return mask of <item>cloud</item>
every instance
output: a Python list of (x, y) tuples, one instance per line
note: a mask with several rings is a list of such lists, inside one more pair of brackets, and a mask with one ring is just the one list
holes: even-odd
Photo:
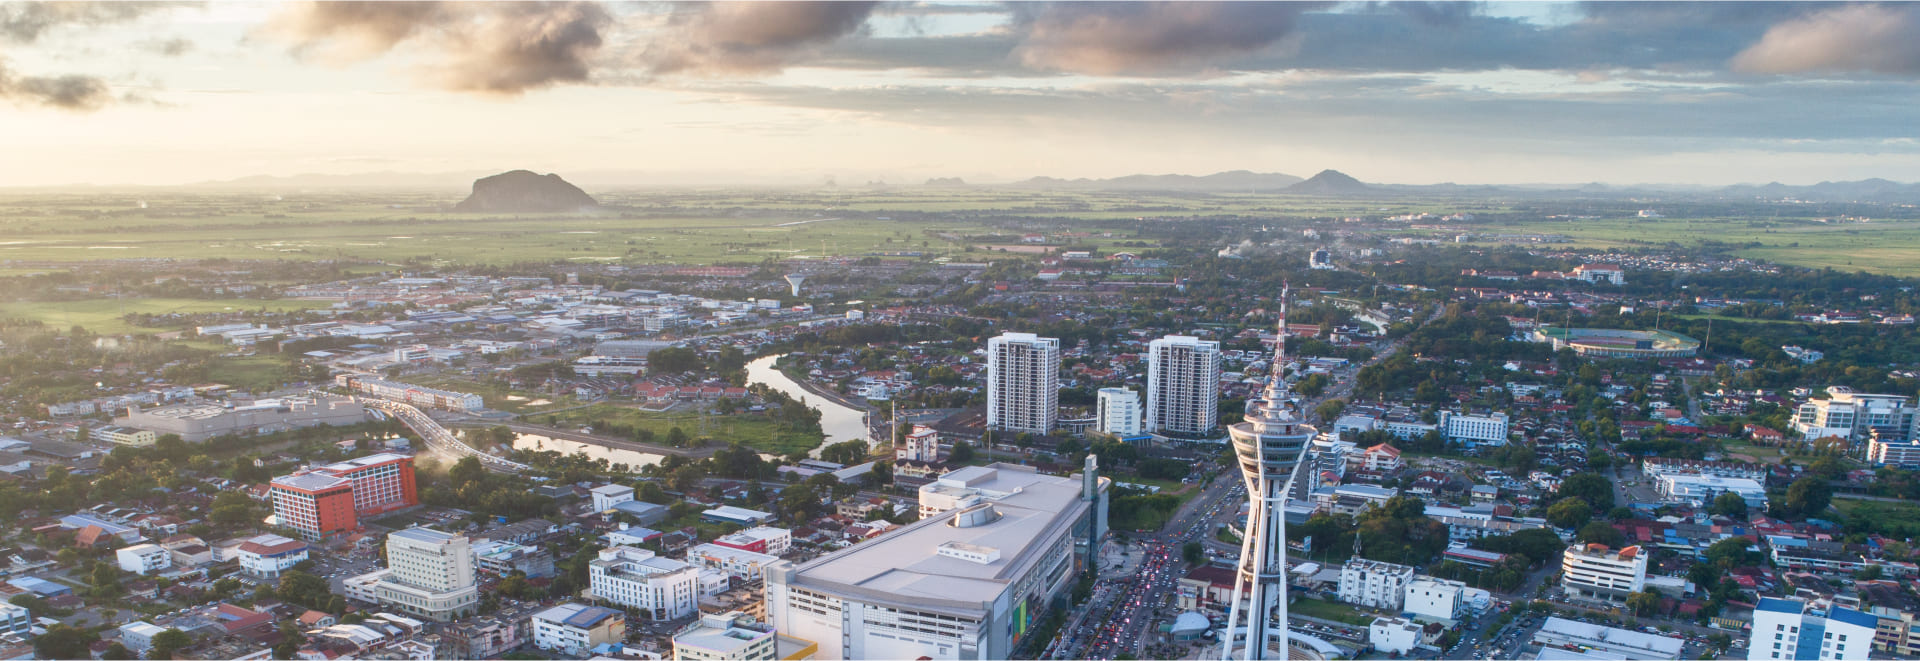
[(704, 74), (734, 74), (772, 72), (799, 58), (816, 53), (820, 47), (859, 31), (877, 6), (877, 2), (771, 2), (738, 2), (692, 3), (676, 5), (659, 37), (640, 54), (641, 65), (649, 74), (699, 73)]
[(31, 44), (47, 33), (62, 26), (99, 26), (129, 21), (151, 12), (174, 7), (180, 4), (172, 2), (0, 2), (0, 40), (23, 44)]
[(1740, 72), (1784, 74), (1819, 72), (1869, 72), (1904, 75), (1920, 74), (1920, 41), (1914, 38), (1920, 31), (1920, 9), (1911, 5), (1891, 6), (1874, 4), (1838, 6), (1780, 23), (1770, 28), (1760, 40), (1734, 57), (1730, 63), (1733, 69)]
[(170, 57), (178, 57), (191, 51), (195, 46), (194, 42), (185, 38), (174, 38), (170, 39), (159, 39), (143, 41), (138, 44), (140, 48), (159, 55)]
[(82, 75), (42, 76), (23, 76), (15, 74), (0, 60), (0, 99), (6, 99), (21, 105), (36, 105), (65, 110), (86, 112), (100, 109), (114, 100), (107, 84), (100, 78)]
[(421, 72), (424, 79), (442, 89), (512, 95), (557, 84), (588, 81), (592, 73), (592, 59), (603, 43), (603, 34), (613, 20), (597, 2), (311, 2), (286, 7), (261, 30), (264, 35), (288, 42), (295, 56), (338, 64), (365, 60), (402, 48), (416, 49), (426, 57)]
[(1064, 2), (1039, 5), (1014, 5), (1017, 29), (1025, 35), (1015, 53), (1021, 62), (1035, 68), (1093, 74), (1160, 73), (1194, 68), (1226, 58), (1252, 53), (1267, 48), (1295, 31), (1300, 15), (1324, 5), (1316, 3), (1216, 2)]

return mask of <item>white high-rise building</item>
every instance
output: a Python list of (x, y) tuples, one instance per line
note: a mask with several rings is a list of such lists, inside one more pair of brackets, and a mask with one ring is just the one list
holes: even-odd
[(1446, 411), (1439, 414), (1440, 428), (1445, 439), (1470, 444), (1505, 445), (1508, 439), (1509, 429), (1508, 415), (1498, 411), (1484, 416)]
[(1097, 393), (1097, 423), (1099, 432), (1123, 438), (1140, 435), (1143, 431), (1141, 419), (1142, 409), (1138, 392), (1124, 388), (1109, 387), (1100, 389)]
[(411, 614), (445, 622), (473, 611), (478, 605), (477, 576), (469, 540), (466, 536), (415, 527), (389, 533), (386, 546), (387, 570), (374, 586), (376, 600)]
[(596, 598), (620, 605), (647, 611), (653, 620), (670, 620), (688, 616), (697, 611), (699, 599), (699, 568), (685, 562), (656, 556), (652, 551), (635, 547), (617, 546), (601, 550), (597, 559), (590, 563), (590, 592)]
[(1599, 544), (1575, 544), (1563, 550), (1562, 585), (1567, 598), (1624, 603), (1628, 596), (1645, 589), (1648, 558), (1639, 546), (1629, 546), (1616, 551)]
[(1200, 340), (1192, 336), (1170, 335), (1150, 342), (1149, 347), (1145, 418), (1146, 430), (1154, 432), (1164, 431), (1187, 434), (1203, 434), (1213, 432), (1218, 426), (1219, 383), (1222, 367), (1222, 357), (1218, 342)]
[(1824, 618), (1808, 613), (1806, 604), (1797, 600), (1762, 597), (1753, 612), (1751, 636), (1747, 646), (1749, 661), (1848, 661), (1869, 659), (1880, 618), (1857, 610), (1836, 606), (1829, 608)]
[(1400, 612), (1404, 602), (1406, 585), (1413, 580), (1415, 572), (1414, 567), (1355, 558), (1349, 560), (1342, 568), (1339, 584), (1339, 600), (1348, 603), (1393, 612)]
[(1290, 391), (1279, 366), (1285, 365), (1287, 291), (1283, 289), (1275, 355), (1267, 387), (1261, 397), (1249, 400), (1245, 420), (1227, 428), (1244, 478), (1250, 505), (1226, 632), (1245, 631), (1244, 638), (1229, 632), (1222, 644), (1222, 659), (1288, 659), (1285, 509), (1291, 482), (1311, 439), (1319, 432), (1305, 423), (1301, 406)]
[(1829, 399), (1812, 399), (1798, 406), (1792, 427), (1808, 441), (1829, 436), (1850, 440), (1865, 438), (1870, 431), (1876, 431), (1882, 440), (1897, 441), (1911, 439), (1916, 421), (1916, 410), (1909, 397), (1898, 395), (1883, 395), (1855, 393), (1844, 387), (1828, 387)]
[(1059, 342), (1056, 338), (1042, 338), (1030, 333), (1009, 333), (989, 339), (987, 349), (987, 426), (993, 430), (1045, 434), (1051, 431), (1057, 419), (1060, 359)]

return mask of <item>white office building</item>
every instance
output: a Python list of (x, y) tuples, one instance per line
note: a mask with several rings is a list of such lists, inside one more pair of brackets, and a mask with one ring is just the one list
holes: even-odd
[(1439, 414), (1439, 428), (1447, 440), (1469, 444), (1503, 445), (1508, 441), (1509, 425), (1507, 414), (1500, 412), (1494, 412), (1488, 415), (1473, 415), (1448, 411), (1444, 411)]
[(30, 634), (34, 622), (31, 613), (27, 608), (12, 603), (0, 603), (0, 632), (24, 635)]
[(1127, 388), (1108, 387), (1097, 390), (1097, 421), (1099, 432), (1123, 438), (1140, 435), (1143, 431), (1141, 402), (1138, 393)]
[(1599, 544), (1575, 544), (1563, 550), (1562, 585), (1567, 598), (1615, 603), (1625, 603), (1627, 596), (1645, 589), (1648, 558), (1637, 545), (1615, 550)]
[(1534, 642), (1548, 648), (1583, 648), (1589, 655), (1608, 655), (1601, 658), (1634, 659), (1681, 659), (1684, 640), (1673, 637), (1596, 624), (1591, 624), (1550, 616), (1533, 638)]
[(1844, 387), (1836, 386), (1827, 389), (1829, 399), (1810, 399), (1798, 407), (1792, 426), (1806, 440), (1831, 437), (1853, 440), (1864, 438), (1873, 430), (1882, 440), (1899, 441), (1912, 438), (1916, 415), (1910, 397), (1899, 395), (1883, 395), (1855, 393)]
[(979, 502), (917, 521), (888, 534), (798, 565), (783, 560), (766, 570), (766, 606), (769, 622), (781, 633), (818, 644), (818, 659), (1005, 659), (1045, 618), (1047, 610), (1069, 589), (1083, 563), (1086, 545), (1101, 536), (1107, 481), (1086, 474), (1069, 478), (1041, 475), (1026, 467), (997, 464), (985, 468), (998, 472), (996, 495), (976, 491)]
[(757, 581), (762, 577), (765, 567), (778, 560), (777, 556), (711, 543), (704, 543), (695, 546), (688, 551), (686, 557), (687, 561), (707, 569), (717, 570), (745, 582)]
[(1668, 502), (1689, 504), (1697, 507), (1709, 504), (1720, 495), (1728, 493), (1738, 494), (1744, 499), (1749, 507), (1764, 507), (1767, 502), (1766, 487), (1754, 479), (1724, 477), (1707, 475), (1665, 474), (1655, 476), (1655, 487), (1658, 494)]
[(531, 619), (535, 648), (571, 656), (585, 653), (602, 644), (624, 644), (626, 639), (625, 613), (609, 608), (572, 603), (565, 603), (534, 614)]
[(1404, 603), (1406, 586), (1414, 579), (1414, 567), (1356, 558), (1350, 560), (1342, 567), (1339, 584), (1339, 599), (1346, 603), (1398, 613)]
[(1857, 610), (1836, 606), (1829, 608), (1822, 617), (1809, 610), (1807, 605), (1799, 600), (1762, 597), (1754, 610), (1747, 657), (1751, 661), (1779, 661), (1783, 660), (1810, 661), (1868, 660), (1879, 623), (1878, 617)]
[(895, 451), (897, 461), (909, 461), (927, 463), (939, 461), (939, 436), (937, 430), (927, 426), (915, 424), (903, 438), (901, 444)]
[(595, 598), (623, 606), (645, 610), (653, 620), (670, 620), (688, 616), (697, 611), (700, 595), (699, 568), (683, 561), (660, 557), (651, 551), (633, 547), (617, 546), (601, 550), (597, 559), (590, 563), (590, 592)]
[(1894, 466), (1909, 469), (1920, 468), (1920, 440), (1888, 442), (1877, 438), (1870, 438), (1868, 445), (1867, 461), (1874, 464)]
[(447, 621), (472, 612), (479, 602), (475, 564), (469, 541), (466, 536), (417, 527), (391, 532), (386, 543), (387, 573), (373, 584), (376, 601), (407, 613), (438, 621)]
[(143, 575), (169, 568), (172, 564), (171, 552), (150, 542), (118, 549), (116, 555), (119, 567), (124, 571)]
[(1149, 347), (1146, 392), (1145, 426), (1147, 431), (1189, 434), (1204, 434), (1214, 432), (1218, 425), (1219, 382), (1222, 369), (1222, 356), (1218, 342), (1201, 340), (1190, 336), (1170, 335), (1150, 342)]
[(1402, 608), (1404, 614), (1423, 620), (1447, 623), (1458, 621), (1467, 612), (1467, 589), (1464, 582), (1426, 577), (1420, 577), (1407, 583)]
[(593, 509), (597, 512), (605, 512), (612, 509), (620, 503), (633, 501), (635, 490), (629, 486), (613, 484), (599, 486), (590, 490)]
[(1367, 642), (1380, 653), (1405, 655), (1421, 643), (1424, 626), (1403, 618), (1395, 617), (1391, 618), (1381, 617), (1374, 620), (1369, 627)]
[(722, 614), (705, 614), (695, 623), (673, 636), (673, 661), (773, 661), (780, 658), (778, 646), (778, 635), (772, 626), (756, 622), (753, 618), (742, 613), (735, 611)]
[(1057, 420), (1060, 358), (1059, 343), (1056, 338), (1042, 338), (1030, 333), (1009, 333), (989, 339), (987, 349), (987, 426), (991, 429), (1009, 432), (1049, 433)]

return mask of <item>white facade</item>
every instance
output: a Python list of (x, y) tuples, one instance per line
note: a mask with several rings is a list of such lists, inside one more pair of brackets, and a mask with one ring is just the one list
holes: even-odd
[(935, 462), (939, 460), (939, 436), (937, 431), (930, 427), (915, 424), (905, 436), (900, 447), (896, 449), (896, 461)]
[(1807, 611), (1806, 604), (1794, 599), (1762, 598), (1754, 611), (1747, 658), (1751, 661), (1778, 661), (1787, 660), (1806, 661), (1867, 660), (1872, 647), (1879, 620), (1876, 616), (1851, 609), (1836, 606), (1828, 609), (1825, 617), (1816, 616)]
[(267, 534), (244, 540), (236, 550), (234, 558), (244, 571), (258, 577), (276, 577), (309, 558), (309, 547), (303, 542), (277, 535)]
[(389, 573), (374, 585), (376, 601), (408, 612), (443, 622), (473, 610), (478, 603), (477, 574), (468, 537), (424, 528), (410, 528), (388, 534), (386, 549)]
[(1211, 433), (1218, 425), (1218, 404), (1222, 357), (1218, 342), (1201, 340), (1190, 336), (1170, 335), (1150, 342), (1149, 346), (1145, 417), (1145, 430), (1153, 432), (1163, 431), (1188, 434)]
[(736, 611), (723, 614), (704, 614), (699, 621), (673, 636), (673, 660), (678, 661), (772, 661), (779, 658), (777, 635), (771, 626), (755, 623), (752, 618)]
[(1440, 417), (1440, 428), (1443, 434), (1448, 440), (1482, 444), (1503, 445), (1508, 441), (1509, 423), (1506, 413), (1496, 412), (1486, 416), (1471, 415), (1454, 412), (1441, 412)]
[(590, 592), (595, 598), (623, 606), (646, 610), (654, 620), (668, 620), (688, 616), (697, 610), (700, 594), (698, 568), (682, 561), (659, 557), (651, 551), (632, 547), (613, 547), (599, 551), (598, 559), (590, 563)]
[(1628, 595), (1645, 589), (1648, 558), (1639, 546), (1629, 546), (1616, 551), (1599, 544), (1571, 545), (1563, 551), (1562, 586), (1568, 598), (1624, 603)]
[(1655, 476), (1656, 491), (1668, 502), (1687, 503), (1696, 506), (1702, 506), (1711, 503), (1717, 496), (1727, 493), (1736, 493), (1744, 499), (1749, 507), (1764, 507), (1767, 502), (1766, 488), (1759, 482), (1751, 479), (1701, 475), (1668, 474)]
[(749, 582), (761, 579), (765, 567), (778, 560), (776, 556), (710, 543), (704, 543), (693, 547), (687, 552), (686, 560), (702, 567), (721, 571), (730, 576)]
[(171, 554), (165, 549), (155, 544), (148, 543), (120, 548), (116, 552), (119, 567), (124, 571), (143, 575), (171, 567), (172, 561)]
[(997, 430), (1041, 434), (1050, 432), (1057, 420), (1060, 356), (1057, 338), (1042, 338), (1030, 333), (1005, 333), (988, 341), (987, 352), (987, 427)]
[(1909, 468), (1920, 467), (1920, 441), (1890, 442), (1874, 439), (1869, 439), (1867, 461), (1879, 465), (1889, 465)]
[(1339, 585), (1339, 597), (1342, 602), (1399, 613), (1404, 602), (1406, 585), (1413, 580), (1414, 567), (1355, 558), (1348, 561), (1342, 568)]
[(535, 647), (568, 655), (578, 655), (589, 651), (597, 645), (609, 643), (624, 644), (626, 636), (625, 614), (617, 610), (596, 606), (567, 603), (534, 614), (531, 619)]
[(118, 627), (121, 644), (137, 654), (144, 656), (146, 652), (152, 648), (152, 638), (168, 630), (143, 621), (134, 621)]
[(1098, 431), (1123, 438), (1140, 435), (1143, 431), (1141, 416), (1143, 412), (1138, 393), (1130, 389), (1109, 387), (1099, 389), (1097, 393), (1097, 419)]
[(1452, 622), (1461, 618), (1466, 608), (1466, 585), (1459, 581), (1422, 577), (1407, 583), (1402, 609), (1405, 614), (1430, 620)]
[(1406, 654), (1419, 645), (1423, 628), (1418, 624), (1402, 618), (1375, 618), (1368, 629), (1368, 641), (1378, 652), (1392, 654)]
[(1798, 408), (1792, 425), (1805, 439), (1810, 440), (1831, 436), (1852, 440), (1865, 437), (1869, 430), (1879, 430), (1884, 440), (1904, 440), (1911, 437), (1916, 418), (1916, 412), (1909, 397), (1898, 395), (1884, 395), (1853, 393), (1841, 387), (1828, 388), (1829, 399), (1810, 399)]
[(610, 484), (591, 489), (592, 506), (596, 512), (604, 512), (623, 502), (629, 502), (634, 500), (634, 489), (629, 486)]
[(7, 603), (0, 603), (0, 632), (24, 635), (29, 633), (33, 624), (33, 620), (29, 609), (15, 604)]

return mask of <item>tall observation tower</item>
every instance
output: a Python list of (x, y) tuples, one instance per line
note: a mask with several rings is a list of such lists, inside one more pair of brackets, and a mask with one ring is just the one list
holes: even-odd
[[(1288, 288), (1283, 285), (1276, 347), (1267, 387), (1260, 397), (1249, 401), (1244, 420), (1227, 428), (1247, 487), (1250, 509), (1238, 567), (1234, 596), (1222, 648), (1223, 660), (1288, 659), (1284, 505), (1293, 475), (1316, 429), (1306, 424), (1298, 401), (1290, 391), (1284, 377)], [(1235, 636), (1244, 629), (1244, 641)]]

